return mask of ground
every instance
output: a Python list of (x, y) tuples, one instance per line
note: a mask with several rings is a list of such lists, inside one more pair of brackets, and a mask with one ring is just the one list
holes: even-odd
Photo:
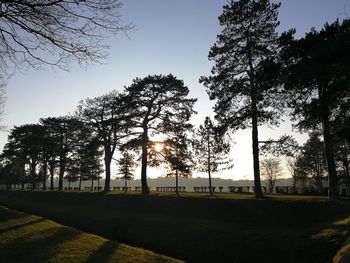
[(146, 196), (113, 192), (107, 194), (103, 193), (75, 192), (68, 193), (60, 192), (34, 192), (9, 191), (0, 193), (0, 204), (4, 206), (38, 215), (75, 228), (102, 236), (106, 238), (151, 250), (157, 253), (192, 262), (329, 262), (338, 260), (350, 242), (350, 206), (348, 201), (328, 201), (325, 197), (274, 195), (256, 201), (252, 195), (218, 194), (213, 197), (203, 194), (187, 193), (178, 198), (172, 194), (153, 194)]

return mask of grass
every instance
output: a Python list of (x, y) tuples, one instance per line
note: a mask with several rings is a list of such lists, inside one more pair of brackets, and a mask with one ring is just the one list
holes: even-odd
[(350, 204), (343, 202), (329, 202), (324, 197), (272, 195), (258, 201), (248, 194), (218, 194), (213, 197), (199, 193), (186, 193), (178, 198), (171, 194), (164, 193), (142, 196), (138, 194), (73, 192), (68, 193), (58, 192), (30, 192), (10, 191), (0, 193), (0, 204), (12, 208), (36, 214), (79, 229), (160, 253), (191, 262), (330, 262), (341, 257), (340, 251), (345, 250), (350, 238)]
[(113, 241), (108, 240), (99, 236), (82, 232), (70, 227), (63, 226), (52, 221), (44, 219), (40, 217), (0, 207), (0, 248), (1, 262), (100, 262), (181, 262), (164, 256), (159, 255), (143, 249), (133, 247)]

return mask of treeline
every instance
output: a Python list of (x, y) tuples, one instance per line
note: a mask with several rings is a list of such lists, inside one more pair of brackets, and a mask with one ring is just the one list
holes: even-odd
[[(188, 90), (182, 81), (171, 75), (166, 76), (158, 75), (135, 79), (132, 84), (119, 93), (115, 91), (99, 97), (81, 102), (74, 116), (67, 117), (42, 119), (39, 124), (14, 127), (3, 153), (3, 170), (18, 180), (31, 179), (50, 176), (58, 169), (59, 185), (61, 190), (64, 176), (72, 179), (79, 175), (80, 180), (96, 178), (101, 171), (98, 160), (103, 156), (105, 175), (105, 191), (109, 190), (111, 174), (110, 167), (116, 150), (121, 152), (122, 173), (127, 178), (131, 177), (133, 165), (128, 161), (139, 156), (141, 163), (141, 180), (143, 193), (148, 194), (147, 175), (147, 165), (159, 165), (161, 161), (169, 166), (169, 175), (189, 175), (196, 165), (200, 171), (208, 172), (209, 179), (212, 172), (233, 164), (227, 158), (230, 146), (224, 135), (239, 129), (252, 128), (254, 186), (256, 197), (262, 197), (260, 177), (262, 163), (259, 157), (261, 149), (273, 154), (286, 154), (291, 141), (291, 137), (259, 141), (258, 126), (266, 124), (273, 126), (278, 125), (283, 116), (289, 115), (299, 130), (313, 134), (309, 139), (321, 140), (318, 149), (307, 150), (306, 144), (301, 151), (288, 152), (296, 158), (289, 166), (299, 168), (291, 170), (293, 178), (304, 178), (313, 173), (319, 188), (327, 170), (329, 198), (338, 196), (340, 177), (349, 187), (350, 117), (349, 109), (350, 89), (350, 20), (346, 19), (325, 25), (320, 31), (313, 29), (300, 39), (295, 39), (293, 30), (277, 34), (279, 4), (272, 3), (268, 0), (241, 0), (228, 2), (223, 8), (223, 12), (219, 19), (222, 30), (209, 53), (209, 59), (215, 63), (210, 75), (201, 77), (200, 81), (206, 88), (210, 99), (215, 100), (216, 125), (208, 118), (195, 132), (190, 121), (196, 99), (187, 98)], [(315, 163), (306, 160), (313, 154), (324, 161)], [(43, 133), (38, 136), (33, 130)], [(163, 143), (164, 147), (155, 146)]]

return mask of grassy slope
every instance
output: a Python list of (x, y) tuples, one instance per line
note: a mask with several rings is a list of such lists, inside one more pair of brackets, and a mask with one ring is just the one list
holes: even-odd
[(91, 234), (85, 233), (69, 227), (63, 226), (43, 218), (0, 207), (0, 262), (7, 262), (146, 262), (180, 262), (154, 253), (149, 251), (129, 246), (119, 243)]
[(323, 198), (273, 197), (263, 200), (254, 200), (250, 195), (222, 195), (218, 198), (201, 197), (188, 195), (178, 198), (169, 195), (157, 196), (153, 195), (145, 197), (137, 195), (90, 193), (30, 192), (0, 192), (0, 204), (23, 211), (27, 211), (87, 231), (102, 235), (108, 238), (125, 242), (153, 250), (157, 252), (190, 261), (201, 262), (329, 262), (339, 249), (349, 240), (350, 213), (349, 204), (329, 202)]

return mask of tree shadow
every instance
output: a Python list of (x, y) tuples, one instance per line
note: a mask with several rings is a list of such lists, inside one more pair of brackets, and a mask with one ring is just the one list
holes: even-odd
[[(51, 228), (36, 232), (27, 234), (15, 239), (11, 242), (8, 242), (7, 244), (0, 247), (0, 253), (2, 256), (2, 262), (43, 262), (48, 261), (54, 257), (57, 252), (57, 247), (61, 244), (72, 240), (76, 238), (79, 234), (79, 232), (73, 230), (62, 226)], [(36, 239), (34, 235), (37, 237)]]
[(45, 221), (45, 219), (41, 218), (27, 222), (19, 224), (17, 224), (1, 229), (0, 230), (0, 234), (4, 234), (3, 233), (11, 231), (24, 227), (35, 224)]
[(99, 247), (98, 248), (97, 250), (92, 253), (86, 261), (88, 263), (103, 262), (107, 262), (108, 260), (111, 256), (119, 247), (120, 244), (116, 242), (110, 241), (106, 241), (104, 244)]
[(31, 217), (31, 215), (20, 212), (14, 212), (14, 211), (2, 206), (0, 206), (0, 222), (7, 221), (13, 219), (23, 219)]

